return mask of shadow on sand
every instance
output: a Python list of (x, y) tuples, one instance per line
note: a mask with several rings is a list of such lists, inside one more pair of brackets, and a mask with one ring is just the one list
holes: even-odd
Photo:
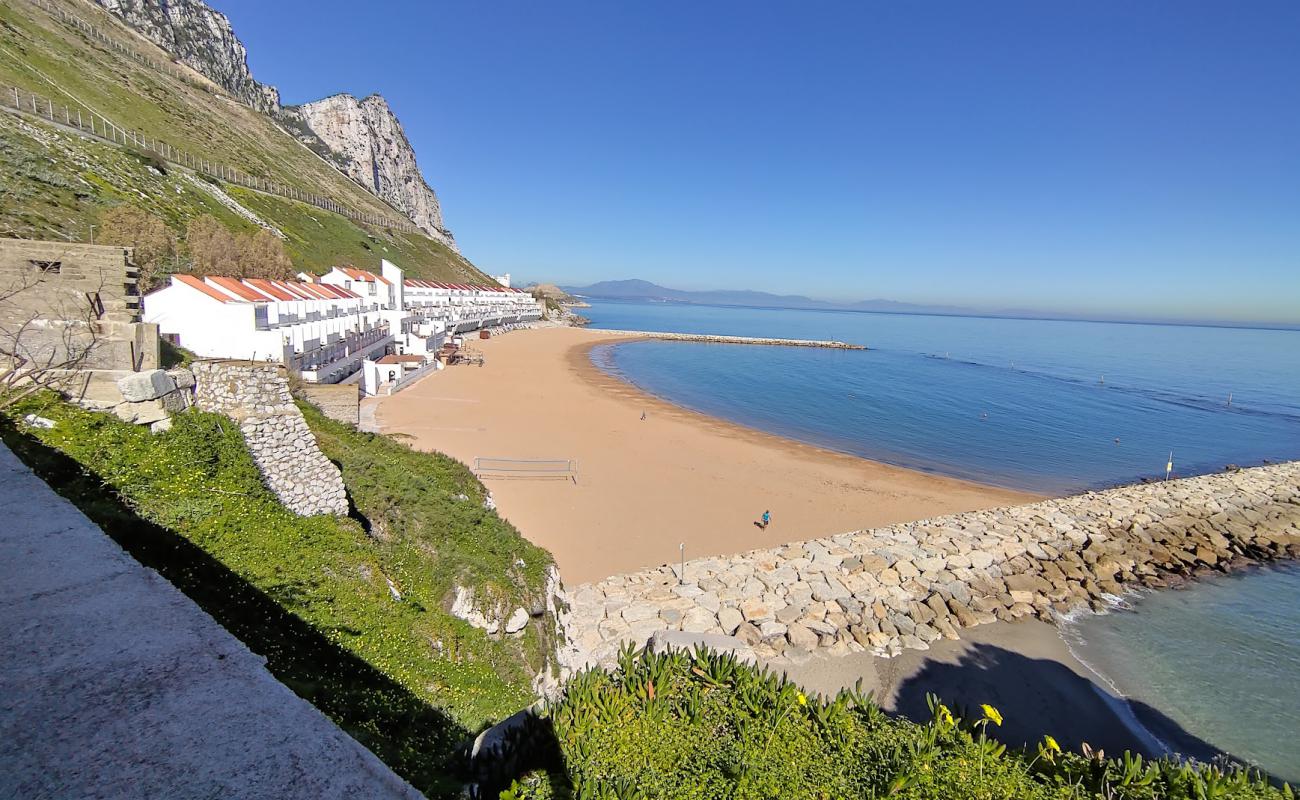
[[(1051, 660), (1033, 658), (986, 643), (972, 646), (955, 664), (932, 660), (899, 687), (893, 710), (913, 720), (929, 719), (926, 693), (933, 693), (967, 718), (978, 717), (980, 703), (994, 705), (1005, 719), (1001, 727), (989, 727), (989, 735), (1012, 747), (1034, 748), (1044, 735), (1052, 735), (1062, 747), (1077, 751), (1084, 742), (1104, 750), (1108, 756), (1117, 756), (1127, 750), (1147, 756), (1158, 756), (1151, 734), (1181, 754), (1206, 762), (1221, 753), (1220, 749), (1189, 733), (1162, 712), (1139, 701), (1125, 702), (1063, 664)], [(1146, 734), (1134, 730), (1135, 719), (1124, 719), (1130, 708), (1147, 730)]]

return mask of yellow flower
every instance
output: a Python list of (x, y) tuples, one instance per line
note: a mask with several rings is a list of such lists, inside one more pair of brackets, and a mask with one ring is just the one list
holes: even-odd
[(1044, 741), (1045, 749), (1051, 752), (1061, 753), (1061, 749), (1056, 740), (1051, 735), (1044, 735)]
[(950, 710), (946, 705), (939, 704), (936, 711), (936, 716), (940, 723), (949, 726), (956, 724)]
[(801, 706), (807, 706), (807, 697), (802, 692), (798, 692), (796, 697), (797, 703)]
[(984, 718), (992, 722), (997, 726), (1001, 726), (1003, 720), (1001, 715), (997, 709), (988, 704), (982, 704), (981, 707), (984, 714)]

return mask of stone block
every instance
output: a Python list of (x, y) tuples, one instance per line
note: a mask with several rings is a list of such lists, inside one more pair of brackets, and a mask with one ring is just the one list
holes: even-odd
[(818, 642), (818, 634), (801, 624), (796, 623), (789, 626), (786, 632), (786, 636), (791, 645), (809, 650), (817, 646)]
[(718, 622), (724, 634), (733, 635), (744, 621), (742, 614), (737, 609), (730, 607), (726, 607), (719, 610), (718, 615)]
[(177, 388), (175, 380), (163, 370), (157, 369), (135, 373), (131, 373), (119, 379), (117, 385), (124, 399), (129, 402), (137, 402), (153, 400), (173, 391)]
[(167, 370), (167, 375), (172, 378), (177, 388), (182, 389), (192, 389), (195, 385), (195, 377), (192, 371), (182, 368)]
[(123, 402), (112, 409), (115, 416), (127, 422), (137, 424), (150, 424), (167, 419), (170, 415), (161, 400), (155, 399), (141, 402)]

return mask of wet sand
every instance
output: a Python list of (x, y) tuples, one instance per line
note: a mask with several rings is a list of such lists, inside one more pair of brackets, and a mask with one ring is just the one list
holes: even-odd
[[(442, 451), (470, 464), (475, 457), (577, 459), (577, 480), (485, 478), (502, 514), (555, 557), (569, 586), (675, 561), (684, 541), (687, 559), (726, 554), (949, 513), (1031, 502), (1038, 496), (895, 467), (791, 441), (684, 409), (653, 397), (593, 366), (588, 355), (591, 347), (620, 338), (597, 330), (543, 327), (470, 343), (485, 356), (485, 366), (456, 366), (434, 373), (393, 397), (365, 401), (375, 405), (375, 419), (385, 433), (408, 435), (416, 448)], [(773, 523), (764, 531), (753, 524), (768, 509)]]

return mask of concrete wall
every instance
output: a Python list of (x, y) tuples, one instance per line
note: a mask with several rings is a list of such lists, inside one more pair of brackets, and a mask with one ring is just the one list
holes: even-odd
[(287, 508), (300, 515), (328, 514), (345, 515), (348, 511), (346, 492), (339, 470), (321, 451), (289, 392), (287, 377), (283, 366), (240, 361), (201, 361), (191, 365), (195, 378), (195, 406), (201, 410), (223, 414), (236, 421), (268, 486)]
[(0, 336), (5, 339), (5, 350), (16, 350), (40, 367), (58, 367), (74, 361), (79, 369), (141, 370), (153, 369), (159, 366), (158, 328), (138, 324), (140, 317), (136, 267), (131, 262), (130, 248), (0, 238)]
[(302, 396), (322, 411), (327, 417), (356, 426), (359, 421), (360, 387), (356, 384), (303, 384), (300, 390)]
[(42, 310), (65, 305), (79, 309), (87, 308), (87, 295), (95, 295), (103, 309), (102, 319), (120, 322), (135, 322), (139, 320), (139, 298), (136, 286), (137, 268), (130, 262), (131, 248), (65, 242), (0, 239), (0, 285), (6, 286), (40, 280), (41, 292), (28, 295), (26, 306)]
[(956, 638), (961, 627), (1031, 616), (1052, 620), (1056, 613), (1081, 605), (1098, 607), (1130, 588), (1167, 586), (1205, 570), (1223, 570), (1254, 561), (1300, 557), (1300, 461), (1152, 484), (1136, 485), (1015, 507), (964, 513), (728, 556), (686, 562), (684, 580), (679, 580), (676, 565), (607, 579), (568, 592), (570, 610), (563, 623), (570, 641), (561, 659), (568, 669), (611, 662), (623, 642), (642, 644), (659, 630), (735, 635), (763, 658), (823, 649), (833, 654), (869, 651), (890, 656), (906, 648), (924, 649), (938, 637)]

